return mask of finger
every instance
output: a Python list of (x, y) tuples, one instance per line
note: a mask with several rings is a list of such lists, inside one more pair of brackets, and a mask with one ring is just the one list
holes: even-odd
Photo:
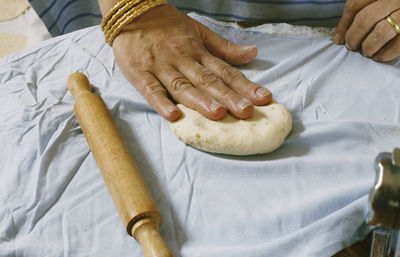
[(254, 108), (250, 101), (240, 95), (227, 86), (221, 79), (209, 70), (194, 60), (187, 59), (179, 62), (178, 70), (196, 87), (227, 107), (231, 114), (238, 118), (243, 119), (250, 117), (252, 113)]
[(334, 33), (334, 37), (333, 40), (335, 44), (344, 44), (345, 40), (345, 35), (347, 31), (351, 25), (354, 19), (354, 17), (361, 9), (377, 0), (366, 0), (362, 1), (358, 0), (347, 0), (344, 6), (344, 10), (341, 18), (339, 21)]
[(217, 57), (224, 60), (233, 65), (243, 65), (250, 62), (252, 60), (257, 56), (257, 48), (255, 45), (245, 46), (233, 43), (230, 41), (220, 36), (205, 26), (201, 24), (199, 25), (204, 33), (204, 40), (203, 38), (204, 45), (208, 51)]
[(400, 37), (399, 35), (397, 36), (389, 42), (382, 48), (373, 56), (373, 59), (380, 62), (388, 62), (400, 56)]
[(166, 88), (172, 97), (179, 102), (192, 109), (196, 110), (204, 116), (210, 119), (215, 120), (221, 119), (225, 116), (226, 112), (226, 107), (219, 103), (215, 100), (207, 95), (203, 92), (196, 88), (190, 83), (188, 79), (184, 77), (181, 73), (171, 66), (163, 66), (156, 70), (157, 76)]
[(220, 59), (213, 56), (209, 54), (204, 54), (201, 58), (201, 64), (202, 64), (216, 75), (222, 79), (224, 83), (230, 87), (241, 95), (250, 100), (253, 104), (258, 105), (266, 105), (272, 100), (272, 96), (269, 90), (249, 80), (238, 70)]
[[(390, 23), (385, 19), (384, 19), (379, 22), (363, 41), (362, 46), (363, 55), (371, 57), (388, 42), (395, 37), (397, 34)], [(400, 20), (400, 10), (391, 14), (391, 16), (395, 21)]]
[(364, 8), (356, 15), (352, 24), (346, 33), (345, 37), (346, 47), (351, 50), (358, 50), (361, 46), (364, 39), (367, 36), (377, 23), (389, 15), (394, 11), (400, 8), (400, 1), (386, 0), (381, 0), (372, 3)]
[(146, 100), (161, 116), (170, 121), (173, 121), (177, 119), (181, 116), (180, 110), (168, 99), (166, 90), (160, 83), (151, 73), (147, 72), (135, 72), (135, 75), (133, 72), (125, 73), (127, 78), (138, 90)]

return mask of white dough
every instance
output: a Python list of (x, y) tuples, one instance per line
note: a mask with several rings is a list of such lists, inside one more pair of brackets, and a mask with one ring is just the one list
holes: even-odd
[(254, 112), (252, 116), (245, 120), (238, 119), (228, 114), (222, 120), (214, 121), (206, 118), (196, 111), (178, 103), (178, 107), (182, 112), (182, 117), (178, 120), (174, 122), (170, 122), (170, 126), (174, 133), (183, 141), (189, 145), (204, 151), (234, 155), (246, 155), (259, 154), (271, 152), (281, 146), (292, 128), (292, 120), (291, 115), (284, 105), (274, 102), (266, 106), (255, 106)]
[(9, 20), (17, 17), (21, 14), (28, 8), (31, 6), (27, 0), (0, 0), (0, 21)]

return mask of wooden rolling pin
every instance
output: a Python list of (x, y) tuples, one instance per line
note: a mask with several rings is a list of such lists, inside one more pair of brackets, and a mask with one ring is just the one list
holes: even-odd
[(142, 247), (143, 253), (145, 257), (168, 257), (173, 256), (171, 251), (159, 233), (159, 228), (161, 224), (161, 216), (140, 173), (123, 140), (106, 106), (100, 96), (91, 93), (90, 84), (86, 76), (81, 73), (73, 73), (68, 80), (68, 88), (76, 100), (74, 107), (75, 113), (104, 179), (110, 193), (128, 233), (139, 241)]

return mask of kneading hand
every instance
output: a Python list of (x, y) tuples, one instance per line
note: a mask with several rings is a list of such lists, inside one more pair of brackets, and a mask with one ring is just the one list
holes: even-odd
[(334, 42), (338, 44), (345, 43), (347, 48), (351, 50), (361, 50), (363, 55), (370, 57), (377, 61), (386, 62), (392, 60), (400, 55), (400, 37), (396, 31), (395, 24), (391, 24), (386, 18), (390, 16), (394, 22), (400, 24), (400, 0), (347, 0), (341, 20), (339, 22), (334, 35)]
[(168, 97), (168, 93), (176, 101), (196, 110), (206, 117), (215, 120), (223, 118), (228, 110), (233, 115), (242, 119), (250, 117), (254, 109), (253, 105), (266, 105), (272, 100), (271, 92), (257, 84), (250, 81), (239, 71), (230, 65), (243, 65), (254, 59), (257, 54), (257, 48), (253, 46), (243, 46), (235, 44), (219, 36), (201, 24), (169, 5), (163, 5), (150, 10), (125, 27), (121, 33), (117, 36), (113, 44), (113, 49), (116, 60), (124, 75), (138, 90), (155, 110), (166, 119), (172, 121), (178, 119), (182, 113)]

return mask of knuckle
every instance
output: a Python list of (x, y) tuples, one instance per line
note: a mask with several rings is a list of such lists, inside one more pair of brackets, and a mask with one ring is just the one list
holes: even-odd
[(221, 55), (220, 57), (225, 60), (226, 60), (226, 52), (227, 54), (230, 50), (231, 52), (232, 44), (229, 40), (228, 40), (224, 38), (222, 38), (221, 42), (221, 46), (222, 52), (221, 50)]
[(185, 51), (185, 43), (181, 41), (174, 41), (167, 43), (169, 44), (169, 48), (173, 50), (172, 51), (179, 54), (183, 54)]
[(145, 85), (143, 94), (149, 97), (150, 97), (162, 94), (162, 95), (166, 95), (166, 91), (157, 81), (151, 80), (152, 81), (148, 80), (149, 81), (144, 81)]
[(193, 52), (193, 49), (197, 49), (199, 48), (198, 39), (195, 38), (191, 36), (186, 36), (188, 37), (180, 37), (176, 39), (169, 42), (168, 43), (168, 47), (176, 54), (182, 55), (186, 55)]
[(228, 50), (230, 49), (232, 44), (231, 43), (230, 41), (224, 38), (222, 38), (222, 45), (223, 49)]
[(218, 69), (220, 71), (221, 77), (226, 79), (233, 80), (241, 79), (242, 78), (242, 74), (239, 71), (232, 67), (226, 64), (220, 63)]
[(215, 86), (219, 84), (220, 83), (220, 79), (212, 73), (204, 69), (197, 73), (196, 78), (197, 84), (203, 88), (207, 88)]
[(183, 77), (177, 77), (179, 78), (174, 78), (170, 83), (170, 90), (175, 92), (179, 92), (184, 90), (191, 86), (190, 85), (188, 81)]

